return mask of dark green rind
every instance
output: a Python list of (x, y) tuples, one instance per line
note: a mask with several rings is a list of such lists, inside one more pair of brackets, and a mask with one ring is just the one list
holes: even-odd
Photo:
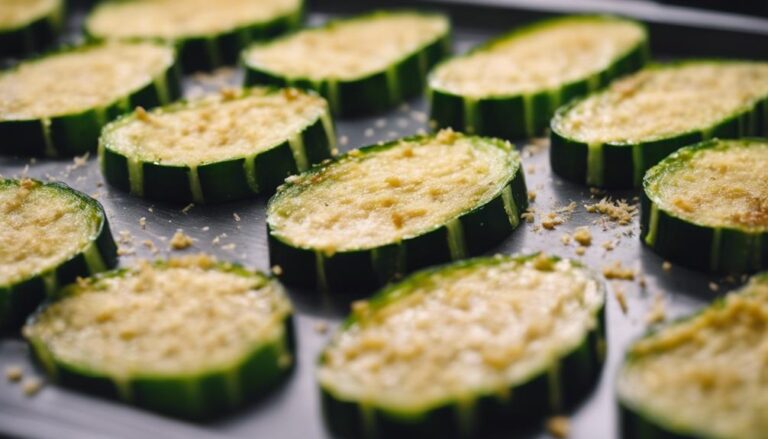
[[(99, 202), (61, 183), (40, 183), (46, 186), (57, 188), (71, 196), (75, 197), (82, 203), (97, 208), (99, 224), (96, 235), (91, 240), (88, 246), (53, 267), (49, 267), (40, 272), (35, 273), (9, 285), (0, 285), (0, 330), (17, 330), (40, 303), (48, 296), (52, 294), (58, 286), (70, 283), (79, 277), (85, 277), (95, 274), (104, 269), (114, 268), (117, 264), (117, 248), (112, 236), (107, 218), (102, 206)], [(86, 260), (86, 252), (89, 248), (93, 248), (92, 252), (102, 261), (104, 267), (90, 267)], [(17, 180), (0, 180), (0, 189), (4, 186), (17, 184)]]
[[(589, 146), (585, 143), (570, 139), (556, 129), (557, 120), (564, 117), (570, 109), (589, 96), (559, 108), (551, 122), (550, 139), (550, 162), (553, 172), (565, 179), (576, 183), (605, 188), (615, 189), (640, 187), (645, 171), (679, 148), (714, 138), (735, 138), (758, 135), (768, 135), (768, 95), (755, 104), (728, 116), (712, 126), (702, 130), (695, 130), (664, 138), (632, 144), (608, 142), (598, 146), (599, 154), (596, 158), (602, 169), (589, 176)], [(657, 64), (646, 67), (650, 69), (658, 68), (662, 65)], [(698, 61), (683, 61), (675, 64), (693, 63)]]
[[(450, 52), (450, 25), (445, 33), (413, 53), (405, 54), (403, 58), (391, 65), (385, 70), (376, 72), (360, 78), (340, 80), (331, 79), (315, 80), (307, 78), (285, 76), (262, 67), (249, 64), (245, 55), (249, 49), (244, 50), (241, 61), (245, 69), (245, 85), (263, 84), (277, 86), (291, 86), (315, 90), (328, 100), (333, 114), (340, 117), (350, 117), (378, 113), (392, 108), (409, 98), (419, 95), (425, 88), (427, 74), (432, 67)], [(324, 26), (337, 26), (347, 20), (374, 19), (378, 16), (389, 14), (385, 11), (378, 11), (343, 20), (335, 20)], [(395, 78), (393, 86), (387, 78), (388, 73)], [(413, 14), (426, 15), (420, 11)]]
[[(131, 171), (131, 158), (110, 146), (109, 133), (136, 119), (133, 114), (128, 114), (105, 126), (100, 139), (99, 152), (102, 172), (106, 181), (116, 188), (144, 198), (180, 204), (189, 203), (219, 203), (253, 197), (259, 194), (270, 195), (288, 177), (304, 170), (296, 159), (290, 144), (291, 140), (286, 140), (256, 154), (243, 157), (233, 157), (196, 166), (168, 165), (152, 161), (135, 160), (137, 170)], [(336, 144), (333, 123), (329, 113), (325, 112), (314, 121), (304, 126), (301, 131), (292, 134), (300, 136), (304, 155), (308, 165), (316, 164), (331, 157)], [(195, 103), (181, 102), (156, 110), (162, 112), (171, 112), (187, 108), (194, 108)], [(194, 173), (198, 176), (199, 191), (193, 187)], [(248, 182), (251, 177), (255, 181), (256, 189)], [(270, 92), (282, 92), (276, 88)], [(131, 178), (136, 180), (132, 185)], [(249, 177), (250, 172), (256, 173)]]
[[(10, 155), (44, 157), (69, 157), (96, 151), (102, 127), (109, 121), (139, 106), (149, 108), (170, 103), (181, 96), (181, 78), (175, 62), (141, 88), (104, 106), (74, 113), (36, 119), (28, 119), (0, 120), (0, 138), (15, 140), (11, 142), (4, 142), (0, 149), (0, 155)], [(94, 45), (87, 45), (63, 49), (55, 53), (80, 51)]]
[[(640, 238), (642, 242), (663, 258), (676, 264), (697, 270), (718, 273), (735, 273), (754, 272), (768, 267), (768, 232), (750, 231), (727, 227), (718, 228), (698, 224), (681, 218), (672, 213), (661, 208), (652, 200), (648, 185), (655, 176), (665, 172), (681, 155), (686, 155), (702, 149), (712, 148), (720, 142), (717, 138), (678, 150), (645, 173), (644, 189), (641, 199), (641, 231)], [(741, 143), (753, 141), (768, 144), (768, 139), (746, 138)]]
[(52, 45), (62, 30), (65, 11), (65, 6), (63, 0), (54, 8), (46, 14), (20, 26), (0, 29), (0, 57), (18, 57), (27, 55), (38, 52)]
[[(290, 13), (267, 20), (253, 23), (216, 34), (190, 36), (170, 41), (166, 41), (161, 38), (128, 38), (129, 41), (151, 41), (166, 42), (175, 45), (178, 51), (181, 68), (186, 73), (198, 71), (209, 71), (221, 66), (237, 64), (242, 50), (253, 42), (268, 40), (290, 31), (296, 30), (300, 27), (303, 20), (305, 6), (303, 1), (297, 10)], [(86, 20), (85, 31), (87, 38), (96, 41), (111, 39), (108, 35), (96, 35), (90, 30)], [(95, 9), (109, 7), (110, 0), (102, 3)], [(111, 0), (119, 2), (124, 0)]]
[[(527, 189), (523, 172), (519, 160), (516, 169), (512, 170), (506, 183), (490, 201), (464, 212), (453, 221), (461, 224), (463, 253), (455, 256), (449, 246), (449, 224), (441, 224), (416, 236), (394, 243), (368, 249), (342, 251), (329, 255), (315, 249), (298, 247), (274, 233), (267, 220), (269, 257), (271, 265), (281, 267), (281, 279), (285, 284), (326, 292), (369, 292), (410, 272), (429, 266), (480, 254), (494, 247), (510, 235), (520, 223), (520, 216), (528, 207)], [(395, 146), (398, 142), (423, 138), (415, 136), (379, 145), (366, 146), (360, 149), (364, 155)], [(343, 155), (326, 164), (312, 168), (305, 175), (316, 173), (342, 159)], [(512, 202), (513, 211), (508, 213), (505, 206), (505, 196)], [(482, 138), (498, 145), (504, 144), (501, 140)], [(280, 194), (280, 188), (277, 193), (268, 203), (273, 204)]]
[[(605, 334), (605, 304), (597, 312), (597, 326), (586, 334), (582, 343), (544, 370), (533, 371), (525, 382), (513, 384), (495, 393), (479, 393), (463, 399), (446, 401), (419, 412), (395, 412), (389, 409), (367, 405), (337, 397), (332, 391), (321, 386), (320, 390), (323, 415), (328, 429), (337, 437), (346, 438), (432, 437), (449, 438), (485, 437), (504, 431), (514, 432), (526, 427), (548, 415), (572, 408), (592, 389), (600, 377), (605, 358), (606, 339)], [(373, 308), (391, 300), (391, 296), (398, 297), (404, 285), (443, 270), (490, 263), (511, 259), (524, 261), (533, 257), (490, 257), (465, 260), (441, 267), (426, 269), (376, 293), (369, 302)], [(355, 323), (356, 319), (353, 314), (343, 323), (342, 330)], [(318, 363), (324, 362), (322, 352)], [(602, 283), (596, 280), (602, 290)]]
[[(568, 83), (561, 84), (558, 88), (540, 91), (530, 94), (503, 95), (472, 98), (457, 94), (435, 87), (429, 87), (430, 118), (436, 122), (436, 129), (448, 127), (464, 132), (513, 140), (535, 137), (544, 133), (557, 109), (563, 104), (603, 87), (616, 78), (633, 72), (643, 67), (649, 58), (649, 48), (647, 34), (642, 42), (617, 58), (608, 68), (589, 77)], [(503, 41), (525, 37), (527, 33), (545, 27), (555, 26), (559, 23), (577, 20), (613, 20), (630, 21), (608, 16), (569, 16), (544, 20), (518, 29), (474, 48), (469, 54), (483, 51)], [(640, 23), (635, 23), (644, 29)]]
[[(236, 410), (263, 397), (282, 383), (294, 366), (295, 338), (292, 317), (289, 313), (282, 323), (283, 330), (282, 337), (256, 346), (234, 366), (185, 375), (137, 375), (122, 379), (91, 368), (57, 359), (40, 339), (28, 339), (33, 357), (57, 384), (111, 399), (118, 399), (129, 404), (166, 415), (189, 420), (208, 420)], [(116, 270), (100, 274), (96, 279), (122, 275), (127, 270)], [(231, 264), (219, 264), (220, 269), (236, 272), (244, 269)], [(78, 287), (71, 285), (57, 292), (57, 297), (65, 296)], [(45, 305), (28, 319), (28, 325), (34, 324), (36, 316), (45, 309)]]

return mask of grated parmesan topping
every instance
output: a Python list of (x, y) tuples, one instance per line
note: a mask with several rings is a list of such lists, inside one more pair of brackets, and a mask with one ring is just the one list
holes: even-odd
[(61, 5), (61, 0), (2, 0), (0, 3), (0, 29), (12, 29), (23, 26), (31, 22), (39, 19), (50, 13)]
[(529, 380), (531, 372), (545, 369), (552, 361), (579, 345), (588, 331), (596, 326), (596, 311), (604, 304), (602, 290), (584, 269), (573, 266), (567, 261), (543, 264), (534, 259), (523, 263), (507, 259), (488, 264), (446, 269), (404, 284), (392, 300), (383, 305), (357, 306), (358, 320), (335, 336), (325, 353), (318, 374), (322, 386), (337, 396), (379, 406), (405, 409), (426, 408), (450, 398), (469, 394), (505, 392), (513, 385)]
[(650, 68), (614, 82), (605, 90), (580, 102), (563, 115), (553, 120), (553, 128), (567, 137), (589, 144), (646, 142), (692, 131), (704, 130), (734, 113), (746, 110), (768, 95), (768, 63), (732, 62), (712, 62), (702, 61), (666, 65)]
[(0, 120), (30, 119), (56, 116), (108, 105), (148, 84), (172, 64), (174, 55), (171, 48), (150, 43), (136, 44), (110, 43), (56, 54), (34, 61), (23, 63), (16, 68), (0, 74)]
[(661, 208), (689, 221), (712, 227), (735, 227), (764, 232), (768, 230), (768, 179), (765, 175), (768, 171), (768, 142), (752, 141), (727, 141), (719, 141), (715, 147), (692, 151), (684, 150), (674, 159), (670, 159), (672, 168), (668, 171), (655, 174), (648, 181), (647, 191)]
[(437, 39), (448, 31), (448, 22), (440, 16), (402, 12), (393, 12), (384, 14), (368, 15), (333, 23), (328, 27), (306, 30), (264, 45), (255, 46), (245, 52), (246, 64), (256, 66), (283, 76), (307, 78), (317, 80), (330, 79), (354, 79), (387, 69), (390, 65), (404, 58)]
[(170, 259), (166, 268), (143, 262), (123, 275), (86, 280), (69, 296), (52, 304), (41, 313), (34, 323), (24, 328), (25, 337), (40, 340), (49, 349), (57, 360), (126, 378), (138, 374), (167, 374), (190, 373), (230, 365), (241, 360), (261, 344), (275, 340), (283, 335), (283, 322), (292, 309), (280, 285), (257, 274), (220, 270), (208, 256), (198, 255), (184, 258)]
[(87, 21), (88, 31), (94, 35), (106, 38), (151, 38), (174, 39), (192, 36), (204, 36), (226, 32), (257, 23), (266, 22), (298, 11), (301, 6), (301, 0), (217, 0), (214, 8), (209, 0), (136, 0), (128, 2), (113, 2), (95, 9)]
[(431, 87), (462, 95), (482, 97), (536, 92), (547, 89), (558, 88), (564, 83), (582, 80), (608, 68), (617, 58), (642, 42), (645, 37), (645, 31), (634, 23), (626, 21), (582, 18), (559, 21), (532, 29), (495, 43), (488, 47), (444, 63), (434, 71), (430, 79)]
[(211, 96), (188, 107), (161, 109), (148, 113), (137, 112), (136, 118), (124, 119), (107, 128), (104, 142), (108, 148), (131, 157), (137, 157), (144, 161), (151, 161), (174, 165), (196, 165), (256, 154), (291, 139), (291, 137), (316, 121), (327, 112), (327, 103), (320, 97), (290, 89), (278, 93), (261, 87), (247, 90), (247, 95), (231, 97)]
[(722, 303), (708, 308), (691, 318), (674, 324), (639, 341), (631, 349), (630, 358), (619, 375), (618, 386), (620, 398), (654, 419), (667, 419), (681, 430), (693, 436), (724, 437), (739, 439), (763, 439), (768, 427), (768, 377), (765, 373), (768, 369), (768, 277), (754, 278), (741, 292), (729, 294)]
[(306, 174), (278, 195), (268, 207), (268, 221), (273, 234), (299, 246), (317, 248), (329, 253), (351, 249), (375, 247), (419, 235), (454, 218), (495, 196), (510, 177), (517, 164), (518, 156), (509, 145), (466, 136), (443, 130), (437, 136), (401, 142), (387, 149), (364, 153), (352, 151), (348, 156), (316, 173)]
[(61, 189), (51, 186), (45, 186), (31, 180), (22, 180), (17, 184), (0, 180), (0, 285), (13, 284), (31, 276), (39, 274), (53, 268), (76, 253), (83, 252), (99, 229), (99, 213), (96, 207)]

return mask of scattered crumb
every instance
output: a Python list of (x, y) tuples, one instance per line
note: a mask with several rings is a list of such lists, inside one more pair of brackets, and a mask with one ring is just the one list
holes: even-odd
[(557, 215), (553, 211), (546, 214), (545, 218), (541, 220), (541, 226), (547, 230), (551, 230), (555, 229), (557, 225), (560, 225), (564, 223), (564, 219)]
[(528, 208), (525, 212), (521, 214), (521, 218), (525, 220), (528, 223), (533, 223), (535, 219), (535, 210), (532, 208)]
[(528, 173), (531, 174), (535, 174), (536, 170), (536, 169), (535, 165), (531, 164), (532, 165), (529, 165), (525, 168)]
[(241, 218), (237, 213), (233, 213), (233, 217), (236, 222), (238, 222), (242, 219)]
[(327, 322), (323, 321), (319, 321), (314, 324), (314, 328), (315, 332), (319, 334), (323, 334), (327, 333), (328, 329), (328, 325)]
[(717, 283), (713, 282), (709, 282), (708, 286), (711, 291), (716, 292), (719, 290), (719, 286)]
[(650, 310), (646, 317), (647, 324), (651, 325), (656, 324), (662, 322), (666, 319), (666, 313), (664, 297), (661, 293), (657, 293), (654, 297), (654, 300)]
[(662, 264), (662, 270), (666, 272), (670, 272), (672, 268), (672, 264), (670, 262), (666, 261), (665, 260)]
[(19, 382), (23, 377), (23, 370), (21, 366), (16, 365), (12, 365), (5, 368), (5, 375), (7, 380), (13, 382)]
[(367, 128), (364, 132), (364, 136), (367, 137), (373, 137), (374, 135), (374, 130), (371, 128)]
[(280, 276), (283, 274), (283, 270), (281, 266), (279, 265), (275, 265), (271, 267), (271, 272), (276, 276)]
[(623, 287), (615, 283), (613, 285), (613, 289), (615, 297), (620, 307), (623, 314), (626, 315), (628, 311), (628, 306), (624, 289)]
[(145, 240), (141, 242), (151, 253), (155, 254), (159, 251), (153, 241), (149, 240)]
[(561, 439), (565, 438), (569, 435), (570, 429), (570, 422), (568, 418), (564, 416), (552, 416), (547, 421), (547, 429), (550, 434), (556, 438)]
[(644, 289), (645, 288), (647, 287), (647, 283), (643, 274), (638, 274), (637, 278), (639, 287)]
[(630, 280), (634, 280), (636, 273), (634, 269), (627, 267), (623, 266), (620, 261), (616, 261), (611, 265), (607, 266), (603, 268), (603, 274), (607, 279)]
[(533, 260), (533, 265), (535, 269), (543, 271), (552, 271), (554, 267), (554, 261), (550, 257), (543, 253), (539, 253)]
[(537, 193), (533, 190), (528, 190), (527, 197), (528, 195), (528, 199), (530, 202), (534, 202), (536, 199)]
[(608, 197), (606, 197), (601, 199), (598, 203), (592, 204), (585, 204), (584, 206), (588, 213), (598, 213), (612, 221), (622, 225), (630, 224), (637, 212), (637, 206), (628, 204), (625, 200), (612, 200)]
[(344, 135), (342, 135), (338, 140), (338, 141), (341, 146), (345, 146), (348, 144), (349, 140), (348, 136)]
[(132, 248), (118, 247), (117, 251), (117, 255), (120, 256), (127, 256), (135, 254), (135, 250)]
[(386, 126), (387, 124), (387, 120), (383, 118), (379, 118), (381, 119), (377, 119), (374, 124), (376, 128), (382, 128)]
[(182, 229), (178, 229), (172, 237), (169, 243), (171, 249), (176, 250), (182, 250), (192, 246), (193, 242), (192, 238), (184, 233)]
[(209, 231), (210, 229), (210, 227), (208, 226), (204, 226), (201, 230), (205, 232)]
[(22, 384), (22, 389), (24, 394), (29, 397), (33, 396), (41, 390), (43, 386), (43, 381), (36, 377), (31, 377), (24, 380)]
[(575, 248), (575, 253), (579, 256), (583, 256), (586, 252), (586, 248), (582, 246)]
[(139, 220), (139, 224), (142, 229), (145, 229), (146, 227), (146, 217), (141, 217)]
[(181, 210), (182, 213), (186, 214), (195, 206), (194, 203), (190, 203)]
[(562, 244), (567, 246), (568, 245), (571, 243), (572, 238), (569, 234), (565, 233), (567, 234), (563, 234), (560, 239)]
[(236, 248), (236, 244), (234, 243), (230, 243), (221, 246), (221, 249), (228, 251), (234, 251)]
[(615, 244), (614, 241), (610, 240), (603, 242), (602, 247), (607, 251), (611, 251), (615, 248)]
[(573, 238), (579, 245), (584, 246), (590, 246), (592, 242), (592, 235), (587, 227), (578, 227), (573, 234)]
[(148, 212), (152, 213), (154, 212), (153, 207), (150, 207), (146, 210), (148, 210)]

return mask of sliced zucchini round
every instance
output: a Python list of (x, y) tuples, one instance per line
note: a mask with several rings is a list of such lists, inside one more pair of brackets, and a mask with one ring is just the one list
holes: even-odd
[(267, 43), (254, 45), (243, 51), (243, 62), (246, 69), (245, 84), (289, 85), (316, 90), (328, 100), (334, 114), (342, 116), (358, 115), (382, 111), (393, 107), (407, 98), (417, 95), (423, 90), (426, 74), (433, 65), (449, 52), (450, 24), (446, 16), (406, 11), (378, 11), (350, 18), (333, 21), (320, 28), (309, 29)]
[(641, 239), (662, 257), (678, 264), (701, 270), (717, 272), (745, 272), (768, 268), (768, 139), (712, 140), (680, 149), (649, 170), (645, 176), (641, 220)]
[(113, 240), (104, 210), (97, 201), (62, 184), (54, 183), (45, 184), (34, 180), (0, 180), (0, 329), (16, 329), (45, 297), (55, 291), (58, 285), (70, 283), (78, 277), (87, 276), (115, 266), (117, 262), (116, 246)]
[(436, 135), (411, 137), (355, 150), (298, 176), (289, 178), (268, 203), (267, 212), (268, 239), (271, 264), (281, 266), (285, 283), (326, 291), (361, 291), (370, 290), (414, 269), (478, 254), (492, 247), (505, 238), (519, 225), (521, 215), (527, 208), (527, 192), (519, 157), (510, 143), (496, 139), (467, 136), (446, 129)]
[(568, 16), (542, 21), (522, 27), (478, 47), (466, 54), (441, 63), (429, 75), (429, 96), (432, 120), (440, 127), (451, 127), (460, 131), (510, 139), (529, 138), (543, 133), (556, 109), (564, 103), (602, 87), (613, 79), (641, 68), (648, 58), (648, 37), (645, 28), (637, 22), (608, 16)]
[(102, 170), (106, 180), (114, 186), (142, 197), (179, 202), (211, 203), (244, 198), (259, 193), (270, 193), (290, 175), (307, 170), (309, 166), (330, 157), (335, 141), (333, 126), (326, 101), (317, 95), (292, 89), (253, 88), (239, 91), (228, 91), (196, 101), (173, 104), (148, 113), (141, 109), (105, 126), (100, 141), (100, 155)]
[(0, 56), (21, 56), (36, 52), (52, 44), (61, 31), (63, 23), (64, 7), (63, 0), (2, 0), (0, 4)]
[(180, 80), (175, 65), (175, 53), (172, 48), (154, 43), (109, 43), (87, 45), (68, 49), (34, 60), (25, 62), (0, 74), (0, 138), (7, 139), (0, 148), (0, 153), (37, 156), (73, 156), (96, 150), (101, 129), (108, 121), (137, 106), (148, 108), (168, 103), (180, 96)]
[(356, 304), (353, 313), (321, 354), (317, 373), (322, 392), (323, 412), (330, 429), (342, 437), (474, 437), (496, 431), (514, 428), (577, 403), (594, 385), (604, 362), (605, 337), (604, 314), (604, 286), (595, 276), (576, 262), (538, 255), (523, 257), (501, 256), (468, 260), (420, 272), (377, 293), (370, 301)]
[(768, 63), (740, 61), (696, 60), (674, 63), (653, 65), (631, 76), (615, 81), (606, 89), (561, 108), (552, 120), (550, 158), (552, 170), (563, 178), (579, 183), (608, 188), (639, 187), (645, 171), (678, 148), (715, 137), (733, 138), (768, 133)]
[(222, 65), (235, 64), (242, 49), (251, 42), (270, 38), (296, 28), (301, 24), (303, 10), (303, 0), (217, 0), (215, 5), (206, 0), (138, 0), (128, 1), (115, 0), (100, 3), (87, 18), (85, 26), (86, 33), (93, 39), (145, 40), (162, 41), (176, 44), (184, 71), (209, 70)]
[(140, 407), (178, 417), (197, 419), (206, 418), (231, 410), (257, 397), (278, 383), (293, 364), (291, 305), (281, 285), (269, 277), (230, 264), (218, 263), (203, 254), (154, 263), (142, 262), (133, 268), (113, 271), (80, 281), (61, 290), (55, 300), (47, 304), (31, 317), (23, 331), (34, 353), (52, 379), (64, 385), (117, 398)]
[(768, 272), (752, 277), (747, 285), (723, 298), (694, 316), (673, 323), (637, 341), (631, 346), (618, 376), (617, 384), (621, 418), (622, 439), (698, 438), (763, 439), (768, 429), (768, 380), (766, 380), (768, 343)]

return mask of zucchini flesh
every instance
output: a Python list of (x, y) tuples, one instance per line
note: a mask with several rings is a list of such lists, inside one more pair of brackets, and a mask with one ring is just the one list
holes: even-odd
[(649, 170), (645, 175), (641, 222), (641, 240), (667, 260), (696, 269), (715, 272), (749, 272), (768, 267), (768, 181), (765, 177), (768, 166), (768, 139), (755, 138), (738, 140), (713, 140), (680, 149)]
[(135, 268), (114, 271), (80, 281), (61, 290), (55, 299), (40, 309), (23, 328), (35, 356), (53, 379), (62, 384), (118, 398), (143, 408), (178, 417), (201, 419), (223, 413), (257, 397), (276, 384), (292, 366), (291, 305), (283, 289), (278, 282), (262, 274), (248, 271), (240, 267), (216, 262), (204, 254), (154, 263), (141, 262)]
[(0, 5), (0, 56), (21, 56), (36, 52), (52, 44), (62, 29), (63, 21), (64, 5), (62, 0), (4, 0)]
[(303, 12), (303, 0), (219, 0), (213, 9), (210, 2), (205, 0), (136, 0), (128, 2), (118, 0), (105, 2), (97, 6), (88, 16), (85, 27), (86, 33), (94, 40), (140, 40), (161, 41), (176, 44), (184, 71), (209, 70), (224, 65), (236, 63), (241, 50), (251, 42), (271, 38), (298, 27), (301, 23)]
[(53, 293), (58, 285), (69, 283), (80, 277), (96, 273), (116, 265), (116, 249), (103, 208), (98, 202), (62, 184), (44, 184), (38, 181), (26, 180), (0, 180), (0, 276), (0, 329), (16, 329), (46, 296)]
[(565, 179), (594, 186), (613, 188), (640, 186), (645, 171), (668, 155), (681, 147), (716, 137), (734, 138), (768, 133), (768, 63), (741, 61), (695, 60), (676, 63), (653, 65), (635, 74), (612, 83), (608, 88), (560, 109), (552, 120), (550, 159), (553, 171)]
[(8, 98), (0, 101), (0, 137), (15, 140), (0, 147), (0, 153), (33, 156), (73, 156), (96, 150), (101, 129), (106, 122), (137, 106), (149, 108), (175, 100), (180, 94), (180, 80), (175, 65), (175, 51), (170, 47), (153, 43), (107, 43), (74, 47), (23, 63), (0, 74), (0, 95)]
[(148, 113), (141, 109), (106, 126), (101, 137), (99, 150), (103, 175), (108, 182), (137, 196), (183, 203), (210, 203), (244, 198), (259, 193), (270, 194), (288, 175), (307, 170), (309, 166), (330, 157), (335, 141), (333, 126), (326, 101), (314, 94), (292, 89), (278, 89), (258, 87), (235, 92), (231, 91), (196, 101), (173, 104)]
[(441, 15), (404, 11), (395, 12), (380, 11), (331, 22), (322, 27), (306, 30), (263, 44), (254, 45), (243, 51), (243, 63), (246, 69), (245, 84), (266, 84), (314, 89), (327, 99), (334, 115), (347, 116), (378, 112), (394, 107), (405, 99), (419, 94), (423, 89), (426, 75), (429, 69), (448, 52), (450, 25), (447, 18)]
[(621, 413), (622, 437), (629, 439), (678, 438), (707, 438), (762, 439), (768, 429), (768, 408), (765, 353), (768, 348), (768, 272), (754, 276), (745, 287), (731, 293), (699, 313), (663, 328), (635, 342), (629, 349), (626, 360), (619, 373), (617, 383)]
[(602, 284), (588, 271), (576, 263), (542, 255), (522, 257), (501, 256), (467, 260), (417, 273), (379, 292), (369, 301), (356, 304), (351, 315), (321, 354), (317, 375), (321, 387), (324, 416), (332, 432), (342, 437), (473, 437), (508, 428), (518, 428), (547, 414), (576, 403), (595, 382), (604, 360), (604, 292)]
[(542, 21), (520, 28), (473, 49), (467, 54), (441, 63), (429, 75), (429, 95), (432, 120), (440, 127), (451, 127), (460, 131), (510, 139), (530, 138), (542, 134), (549, 124), (550, 119), (560, 105), (602, 87), (613, 79), (641, 68), (648, 57), (648, 38), (645, 28), (637, 22), (606, 16), (567, 16)]
[(285, 283), (324, 291), (351, 291), (370, 290), (417, 268), (479, 254), (508, 236), (519, 224), (521, 215), (527, 207), (526, 187), (518, 155), (509, 143), (496, 139), (466, 136), (446, 129), (435, 135), (406, 138), (353, 151), (298, 176), (289, 178), (268, 203), (267, 212), (268, 239), (271, 264), (281, 266)]

